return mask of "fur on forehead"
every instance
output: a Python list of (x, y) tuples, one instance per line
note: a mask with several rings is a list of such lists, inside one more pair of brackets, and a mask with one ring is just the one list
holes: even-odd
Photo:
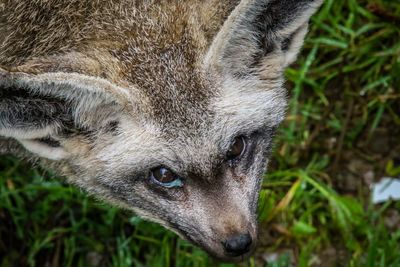
[(202, 72), (199, 64), (206, 47), (206, 40), (197, 25), (189, 15), (188, 7), (179, 5), (172, 5), (161, 8), (150, 9), (149, 13), (156, 12), (158, 14), (151, 19), (144, 15), (135, 21), (136, 27), (130, 27), (135, 29), (136, 33), (132, 35), (127, 34), (125, 44), (113, 49), (112, 54), (121, 62), (123, 75), (128, 81), (140, 90), (142, 99), (147, 99), (146, 103), (141, 108), (147, 120), (152, 120), (171, 134), (175, 134), (182, 129), (198, 129), (207, 119), (209, 114), (208, 106), (209, 100), (214, 92)]

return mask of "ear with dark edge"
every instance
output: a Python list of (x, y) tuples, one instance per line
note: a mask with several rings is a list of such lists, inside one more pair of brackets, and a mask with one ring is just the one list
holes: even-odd
[(114, 86), (104, 80), (74, 73), (56, 73), (30, 74), (19, 72), (10, 72), (0, 68), (0, 137), (17, 140), (21, 144), (30, 152), (40, 157), (56, 160), (68, 158), (69, 154), (58, 142), (59, 138), (66, 129), (88, 129), (110, 117), (115, 110), (117, 101), (111, 92)]
[(220, 71), (239, 77), (251, 74), (259, 74), (268, 76), (268, 69), (272, 68), (281, 71), (295, 60), (301, 48), (308, 26), (308, 22), (310, 18), (322, 4), (323, 0), (243, 0), (235, 9), (227, 20), (215, 39), (210, 49), (205, 62), (208, 67), (215, 68)]

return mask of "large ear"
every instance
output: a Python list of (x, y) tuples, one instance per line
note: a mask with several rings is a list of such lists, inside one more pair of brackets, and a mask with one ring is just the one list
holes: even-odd
[[(62, 146), (56, 145), (56, 141), (65, 133), (66, 129), (89, 129), (101, 124), (113, 115), (121, 106), (115, 93), (115, 86), (105, 80), (74, 73), (65, 73), (61, 72), (55, 73), (31, 74), (20, 72), (11, 72), (0, 68), (0, 136), (16, 139), (29, 151), (41, 157), (56, 160), (66, 159), (69, 155)], [(118, 92), (123, 94), (123, 89)]]
[(247, 75), (251, 73), (256, 73), (269, 76), (268, 71), (275, 70), (281, 71), (295, 60), (303, 43), (304, 38), (308, 27), (308, 22), (311, 16), (318, 8), (322, 4), (323, 0), (242, 0), (227, 20), (213, 42), (206, 58), (206, 66), (237, 76)]

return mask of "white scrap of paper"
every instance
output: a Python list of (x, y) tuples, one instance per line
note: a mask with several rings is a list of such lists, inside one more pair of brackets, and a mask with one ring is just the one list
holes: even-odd
[(400, 200), (400, 179), (398, 179), (387, 177), (383, 177), (379, 182), (372, 185), (372, 202), (375, 204), (385, 202), (391, 199), (396, 200)]

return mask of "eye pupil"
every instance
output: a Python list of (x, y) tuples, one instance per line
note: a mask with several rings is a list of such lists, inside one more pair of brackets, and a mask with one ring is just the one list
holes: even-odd
[(241, 156), (245, 149), (246, 144), (244, 139), (245, 138), (241, 136), (235, 138), (227, 154), (227, 158), (230, 160), (234, 159), (240, 156)]

